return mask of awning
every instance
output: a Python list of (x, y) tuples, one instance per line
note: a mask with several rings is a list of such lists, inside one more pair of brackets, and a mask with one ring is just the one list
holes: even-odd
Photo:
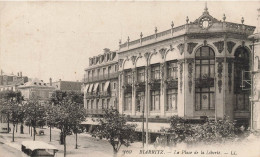
[(88, 91), (88, 93), (92, 92), (93, 84), (90, 84)]
[[(148, 125), (148, 131), (154, 133), (159, 133), (163, 132), (161, 130), (165, 129), (169, 129), (170, 127), (170, 123), (153, 123), (149, 122)], [(135, 124), (137, 125), (135, 131), (140, 132), (142, 132), (143, 124), (142, 122), (127, 122), (127, 124)], [(144, 121), (144, 131), (146, 131), (146, 124)]]
[(87, 93), (88, 92), (89, 84), (87, 84), (84, 89), (84, 93)]
[(104, 91), (107, 91), (108, 87), (110, 83), (110, 81), (106, 81), (104, 88)]
[(97, 90), (99, 83), (95, 83), (93, 92), (97, 92)]

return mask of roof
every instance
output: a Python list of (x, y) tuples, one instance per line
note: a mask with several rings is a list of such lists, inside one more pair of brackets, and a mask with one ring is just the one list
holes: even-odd
[(80, 82), (66, 81), (57, 81), (59, 82), (54, 82), (53, 81), (52, 86), (59, 89), (60, 90), (68, 91), (72, 90), (77, 91), (81, 91), (81, 85), (84, 83)]
[(41, 141), (23, 141), (22, 144), (24, 146), (28, 149), (29, 149), (33, 151), (33, 150), (42, 149), (50, 149), (59, 150), (54, 146), (49, 144)]
[(19, 86), (19, 88), (34, 87), (47, 87), (52, 88), (54, 87), (47, 85), (49, 84), (42, 82), (44, 81), (37, 79), (39, 78), (34, 78), (34, 79), (28, 82), (27, 82), (23, 85)]

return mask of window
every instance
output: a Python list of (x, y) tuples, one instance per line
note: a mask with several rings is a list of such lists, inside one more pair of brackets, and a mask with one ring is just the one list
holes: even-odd
[(129, 70), (125, 72), (125, 82), (128, 84), (132, 84), (132, 74), (130, 70)]
[(100, 73), (100, 69), (98, 69), (97, 72), (97, 76), (99, 79)]
[(117, 72), (117, 65), (114, 66), (114, 71)]
[(106, 68), (103, 68), (103, 77), (107, 76), (106, 75)]
[(173, 62), (168, 62), (167, 66), (168, 64), (167, 68), (168, 76), (168, 78), (177, 79), (178, 79), (178, 74), (177, 76), (178, 72), (178, 68), (177, 61)]
[(145, 92), (137, 92), (136, 103), (136, 111), (141, 112), (145, 109), (143, 108), (145, 103)]
[(168, 89), (167, 92), (167, 98), (166, 111), (170, 111), (177, 110), (177, 97), (178, 93), (177, 89)]
[(108, 74), (111, 74), (111, 66), (109, 66), (108, 69)]
[(102, 109), (104, 109), (105, 101), (106, 100), (102, 99)]
[(92, 70), (92, 79), (95, 75), (95, 70)]
[(124, 104), (124, 110), (126, 111), (130, 111), (132, 107), (132, 94), (131, 93), (127, 93), (126, 95), (125, 93), (125, 97), (124, 101), (125, 99)]
[(151, 91), (151, 102), (150, 111), (159, 111), (160, 109), (160, 91)]
[(99, 101), (99, 99), (96, 99), (96, 108), (94, 109), (98, 109)]
[(110, 99), (107, 99), (107, 109), (109, 109), (110, 103)]
[(116, 83), (114, 83), (114, 89), (116, 89)]
[(95, 100), (91, 100), (91, 107), (89, 108), (93, 109), (94, 101)]
[[(250, 73), (248, 72), (250, 68), (249, 64), (250, 62), (250, 57), (248, 51), (244, 48), (239, 48), (235, 51), (234, 68), (234, 95), (235, 93), (234, 100), (234, 110), (244, 110), (248, 111), (249, 109), (249, 103), (250, 85), (244, 81), (242, 85), (242, 80), (249, 80), (250, 82), (251, 78)], [(241, 86), (243, 86), (243, 90), (242, 88)], [(242, 77), (243, 74), (243, 79)]]
[(160, 79), (160, 65), (153, 65), (151, 69), (151, 75), (152, 79), (155, 79), (156, 80)]
[(102, 83), (102, 92), (104, 92), (104, 89), (105, 83)]
[(212, 48), (211, 48), (207, 46), (204, 46), (197, 50), (197, 51), (195, 55), (195, 75), (197, 82), (196, 80), (195, 91), (195, 110), (214, 110), (215, 108), (215, 100), (214, 87), (214, 83), (207, 86), (206, 85), (201, 83), (204, 79), (205, 80), (212, 78), (214, 79), (215, 71), (215, 54)]
[(87, 103), (86, 108), (89, 109), (89, 100), (87, 100)]
[(137, 69), (137, 78), (138, 82), (144, 82), (145, 80), (145, 69), (144, 68), (141, 68)]

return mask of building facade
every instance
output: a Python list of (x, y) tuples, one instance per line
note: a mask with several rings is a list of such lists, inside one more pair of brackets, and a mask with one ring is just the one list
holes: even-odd
[[(120, 113), (128, 116), (130, 121), (137, 123), (140, 130), (142, 118), (147, 114), (149, 119), (149, 128), (150, 132), (157, 132), (162, 128), (166, 128), (167, 119), (175, 115), (189, 119), (201, 119), (206, 117), (210, 119), (221, 119), (228, 117), (232, 120), (237, 120), (239, 124), (248, 125), (251, 115), (251, 102), (249, 98), (251, 93), (251, 86), (248, 84), (243, 84), (244, 80), (251, 80), (251, 74), (247, 72), (252, 69), (252, 58), (253, 46), (248, 36), (253, 34), (255, 27), (244, 24), (244, 17), (241, 18), (241, 23), (237, 23), (227, 22), (225, 15), (219, 20), (211, 16), (206, 6), (201, 16), (192, 22), (186, 17), (186, 24), (174, 28), (173, 22), (170, 29), (160, 32), (156, 27), (153, 35), (145, 36), (141, 33), (139, 39), (131, 41), (129, 37), (125, 43), (119, 42), (119, 49), (117, 52), (117, 58), (114, 62), (118, 67), (118, 72), (116, 71), (116, 76), (113, 80), (118, 86), (115, 97), (118, 101), (118, 109)], [(90, 93), (95, 93), (100, 85), (101, 82), (96, 79), (99, 74), (95, 72), (100, 68), (100, 57), (94, 57), (90, 59), (90, 64), (89, 68), (85, 69), (87, 75), (85, 76), (86, 88), (90, 89)], [(85, 96), (86, 111), (91, 111), (92, 107), (96, 105), (98, 100), (93, 98), (97, 95), (90, 95), (87, 90)]]
[(36, 78), (28, 82), (23, 85), (18, 86), (18, 90), (22, 92), (21, 93), (25, 100), (36, 99), (37, 99), (42, 102), (49, 100), (52, 94), (55, 89), (54, 87), (50, 86), (46, 83), (43, 82), (43, 81)]
[(104, 53), (100, 55), (89, 58), (89, 67), (85, 69), (84, 80), (84, 84), (83, 88), (84, 94), (84, 106), (86, 110), (87, 114), (94, 115), (98, 115), (103, 114), (103, 109), (106, 109), (111, 107), (116, 108), (118, 108), (118, 65), (117, 52), (111, 51), (108, 49), (104, 49)]
[(50, 78), (50, 82), (47, 84), (55, 88), (55, 90), (69, 91), (80, 92), (81, 92), (83, 82), (82, 84), (82, 82), (68, 81), (64, 81), (60, 79), (59, 81), (52, 82), (52, 78)]
[(22, 73), (23, 72), (18, 72), (17, 75), (12, 74), (8, 74), (4, 73), (1, 69), (0, 82), (0, 92), (3, 91), (9, 90), (16, 91), (18, 86), (23, 84), (27, 82), (28, 82), (28, 78), (27, 76), (23, 76)]
[[(248, 122), (250, 115), (250, 102), (249, 100), (250, 90), (245, 89), (248, 87), (241, 87), (242, 75), (242, 71), (249, 71), (251, 64), (252, 46), (250, 41), (247, 37), (254, 32), (256, 27), (245, 25), (242, 17), (241, 24), (235, 23), (227, 22), (224, 14), (222, 21), (216, 19), (210, 15), (207, 8), (205, 8), (203, 14), (193, 22), (190, 22), (187, 16), (186, 24), (176, 27), (172, 24), (170, 29), (162, 32), (158, 32), (156, 27), (154, 35), (143, 37), (142, 33), (139, 39), (132, 41), (128, 38), (127, 42), (119, 44), (119, 50), (118, 54), (119, 62), (119, 112), (137, 118), (142, 115), (143, 106), (148, 105), (148, 112), (149, 118), (166, 119), (171, 116), (176, 115), (189, 119), (199, 119), (206, 116), (213, 119), (222, 119), (226, 116), (244, 122)], [(246, 75), (245, 78), (249, 79), (251, 75)]]
[(252, 99), (252, 107), (251, 111), (253, 115), (252, 116), (251, 122), (252, 128), (256, 130), (260, 130), (260, 7), (258, 10), (258, 22), (257, 29), (256, 33), (250, 36), (249, 38), (252, 39), (253, 43), (254, 61), (254, 67), (252, 71), (252, 93), (253, 94)]

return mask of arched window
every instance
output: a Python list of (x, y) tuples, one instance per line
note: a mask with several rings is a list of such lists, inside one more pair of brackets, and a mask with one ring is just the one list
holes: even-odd
[(212, 48), (211, 48), (207, 46), (203, 46), (196, 51), (195, 58), (195, 75), (196, 79), (195, 86), (195, 109), (198, 110), (214, 110), (215, 108), (215, 102), (214, 85), (215, 65), (215, 54)]
[(250, 60), (250, 56), (248, 52), (245, 48), (241, 47), (242, 48), (239, 48), (235, 51), (234, 68), (234, 110), (248, 110), (249, 108), (249, 101), (250, 85), (246, 82), (250, 82), (250, 71), (249, 73), (250, 65), (249, 67)]

